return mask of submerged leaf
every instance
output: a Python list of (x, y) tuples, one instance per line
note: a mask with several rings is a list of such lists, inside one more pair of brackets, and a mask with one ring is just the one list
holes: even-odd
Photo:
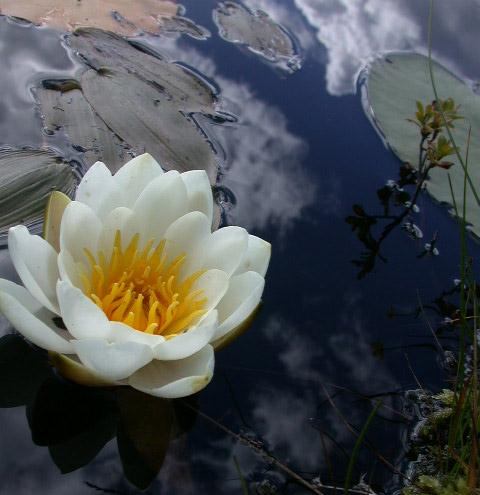
[(177, 15), (178, 7), (173, 1), (163, 0), (63, 0), (59, 2), (55, 0), (31, 0), (27, 1), (9, 0), (2, 0), (0, 4), (0, 13), (29, 20), (38, 24), (45, 24), (55, 28), (71, 30), (79, 26), (93, 26), (113, 31), (126, 36), (133, 35), (143, 31), (157, 33), (164, 19)]
[(253, 11), (238, 3), (231, 1), (226, 1), (219, 4), (213, 12), (213, 18), (219, 30), (219, 34), (224, 40), (245, 45), (250, 51), (292, 73), (301, 67), (301, 61), (294, 43), (291, 37), (284, 28), (273, 21), (268, 14), (260, 10)]
[[(418, 169), (420, 134), (418, 127), (406, 120), (417, 111), (423, 112), (423, 107), (416, 102), (421, 102), (428, 106), (435, 99), (429, 74), (427, 57), (418, 54), (406, 53), (393, 53), (374, 61), (368, 69), (367, 74), (366, 94), (364, 100), (365, 110), (386, 140), (390, 148), (403, 162), (407, 162)], [(469, 127), (471, 126), (472, 140), (470, 144), (468, 172), (474, 186), (478, 187), (480, 183), (480, 142), (477, 138), (480, 134), (480, 100), (465, 83), (439, 64), (434, 62), (433, 70), (440, 99), (444, 101), (451, 98), (459, 107), (459, 112), (464, 119), (455, 121), (455, 126), (451, 130), (462, 157), (466, 156)], [(462, 211), (463, 197), (464, 172), (456, 155), (449, 155), (448, 161), (431, 170), (426, 189), (436, 200), (453, 205), (448, 176), (450, 175), (458, 211)], [(480, 237), (480, 225), (477, 202), (471, 189), (467, 184), (467, 220), (471, 223), (473, 232)]]
[(6, 243), (6, 234), (10, 226), (22, 223), (36, 231), (40, 231), (43, 215), (50, 193), (54, 190), (59, 190), (70, 196), (73, 192), (76, 184), (75, 174), (71, 165), (52, 151), (26, 149), (18, 150), (2, 148), (0, 152), (0, 243)]

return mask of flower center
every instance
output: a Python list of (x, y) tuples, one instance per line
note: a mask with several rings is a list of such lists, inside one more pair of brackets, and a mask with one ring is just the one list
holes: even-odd
[(81, 275), (85, 293), (101, 308), (110, 320), (124, 323), (138, 330), (151, 334), (160, 334), (170, 339), (190, 327), (205, 313), (206, 298), (202, 297), (203, 290), (192, 290), (194, 283), (204, 272), (198, 271), (180, 281), (180, 270), (186, 259), (186, 255), (180, 255), (168, 264), (164, 252), (165, 240), (160, 241), (155, 247), (153, 240), (148, 241), (143, 249), (139, 250), (139, 234), (135, 234), (126, 248), (122, 250), (121, 232), (117, 230), (111, 256), (109, 261), (103, 251), (98, 251), (96, 258), (88, 249), (84, 250), (90, 265), (89, 272)]

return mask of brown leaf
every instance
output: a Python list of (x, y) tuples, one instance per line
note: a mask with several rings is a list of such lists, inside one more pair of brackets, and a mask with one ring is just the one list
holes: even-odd
[(0, 0), (0, 13), (29, 20), (37, 24), (45, 24), (63, 30), (72, 30), (81, 26), (88, 26), (97, 27), (112, 31), (125, 36), (130, 36), (142, 31), (151, 32), (157, 32), (164, 19), (177, 15), (178, 7), (173, 1), (163, 0), (65, 0), (60, 1), (56, 0)]

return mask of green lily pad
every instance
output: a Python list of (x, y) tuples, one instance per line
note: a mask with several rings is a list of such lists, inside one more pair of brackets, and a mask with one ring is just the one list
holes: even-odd
[[(363, 100), (366, 113), (394, 153), (403, 161), (418, 167), (420, 135), (418, 127), (406, 120), (414, 116), (416, 109), (416, 101), (429, 104), (435, 99), (430, 77), (427, 57), (412, 53), (390, 53), (374, 61), (367, 69), (365, 91)], [(480, 188), (480, 99), (467, 84), (438, 63), (433, 62), (433, 70), (439, 98), (445, 100), (451, 97), (459, 107), (459, 113), (464, 119), (456, 121), (452, 133), (462, 157), (466, 156), (468, 132), (471, 126), (471, 140), (469, 150), (468, 173), (474, 186)], [(453, 201), (448, 179), (450, 174), (458, 212), (463, 210), (464, 171), (456, 156), (448, 157), (455, 164), (447, 171), (439, 168), (433, 169), (427, 182), (427, 190), (437, 201), (449, 204), (453, 214)], [(467, 196), (466, 201), (467, 219), (474, 234), (480, 238), (480, 223), (479, 206), (471, 189), (467, 184)]]
[(3, 148), (0, 152), (0, 245), (6, 242), (8, 228), (19, 223), (25, 224), (34, 232), (40, 233), (43, 215), (50, 193), (55, 190), (61, 191), (68, 195), (72, 195), (76, 185), (75, 173), (71, 165), (52, 151), (25, 149), (16, 150)]

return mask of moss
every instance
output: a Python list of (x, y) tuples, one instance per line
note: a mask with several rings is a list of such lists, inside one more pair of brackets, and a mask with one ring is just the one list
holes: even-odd
[(476, 495), (480, 494), (480, 490), (470, 490), (468, 486), (465, 478), (460, 477), (454, 480), (450, 480), (446, 477), (421, 475), (415, 483), (403, 489), (402, 494), (407, 495)]

